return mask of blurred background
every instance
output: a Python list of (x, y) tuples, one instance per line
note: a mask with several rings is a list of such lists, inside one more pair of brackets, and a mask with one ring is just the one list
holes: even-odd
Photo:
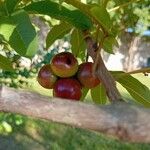
[[(110, 137), (109, 138), (100, 134), (59, 124), (42, 121), (26, 117), (7, 113), (0, 113), (0, 150), (48, 150), (52, 149), (57, 150), (105, 150), (150, 150), (150, 144), (131, 144), (126, 142), (122, 142)], [(116, 18), (113, 25), (117, 25), (119, 34), (117, 38), (119, 46), (113, 48), (115, 54), (109, 54), (103, 51), (102, 54), (106, 65), (109, 70), (116, 70), (131, 71), (142, 68), (150, 67), (150, 4), (148, 0), (143, 0), (142, 2), (134, 3), (127, 6), (125, 10), (122, 9), (116, 10), (120, 13), (111, 13), (111, 19)], [(7, 86), (15, 88), (21, 88), (37, 92), (43, 95), (52, 96), (52, 92), (41, 87), (36, 81), (37, 74), (41, 66), (50, 62), (52, 57), (56, 54), (63, 51), (71, 51), (70, 38), (70, 34), (66, 35), (63, 39), (57, 40), (47, 51), (45, 48), (45, 42), (47, 34), (53, 25), (59, 24), (59, 21), (46, 16), (38, 16), (30, 15), (31, 19), (38, 33), (39, 39), (39, 44), (38, 53), (31, 59), (20, 56), (12, 50), (7, 44), (0, 42), (0, 53), (10, 58), (15, 68), (15, 72), (11, 72), (0, 70), (0, 86)], [(133, 76), (149, 87), (150, 87), (150, 75), (144, 76), (144, 74), (137, 74)], [(126, 99), (132, 99), (124, 88), (118, 85), (121, 93)], [(92, 103), (89, 93), (86, 98), (85, 102)], [(112, 8), (115, 6), (115, 2), (110, 1), (108, 8)], [(86, 3), (94, 3), (94, 0), (82, 0)]]

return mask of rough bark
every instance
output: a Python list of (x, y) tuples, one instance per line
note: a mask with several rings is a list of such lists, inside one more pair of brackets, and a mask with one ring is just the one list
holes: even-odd
[(22, 90), (17, 90), (9, 88), (3, 87), (0, 91), (0, 111), (7, 112), (15, 113), (29, 116), (40, 119), (44, 119), (50, 121), (61, 123), (81, 128), (88, 129), (100, 132), (109, 135), (116, 137), (122, 140), (133, 142), (142, 142), (146, 143), (150, 142), (150, 109), (148, 109), (131, 105), (121, 102), (114, 103), (110, 105), (102, 106), (90, 104), (85, 103), (59, 99), (60, 98), (51, 98), (39, 95), (39, 94)]

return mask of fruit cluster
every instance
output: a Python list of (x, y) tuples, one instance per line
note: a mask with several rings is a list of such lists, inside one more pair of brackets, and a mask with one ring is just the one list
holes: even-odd
[(93, 63), (91, 62), (86, 62), (79, 65), (77, 60), (73, 54), (69, 52), (61, 52), (63, 53), (56, 54), (52, 59), (50, 64), (47, 64), (42, 67), (39, 72), (38, 75), (37, 79), (40, 85), (45, 88), (49, 89), (53, 89), (53, 96), (58, 97), (75, 100), (80, 100), (80, 99), (82, 95), (82, 87), (91, 88), (95, 87), (96, 86), (100, 83), (100, 80), (92, 74), (92, 69)]

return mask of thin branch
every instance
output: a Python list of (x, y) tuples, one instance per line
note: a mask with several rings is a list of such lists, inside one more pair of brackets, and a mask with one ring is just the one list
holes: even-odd
[(24, 115), (40, 119), (45, 119), (45, 120), (69, 125), (80, 128), (92, 130), (103, 133), (110, 136), (113, 136), (124, 141), (146, 143), (150, 142), (150, 109), (135, 106), (123, 102), (119, 102), (114, 104), (101, 106), (99, 105), (94, 105), (85, 103), (59, 99), (60, 98), (51, 98), (40, 95), (36, 93), (19, 90), (3, 87), (0, 91), (0, 111), (7, 112)]
[[(103, 37), (102, 40), (99, 42), (99, 37), (100, 27), (101, 26), (97, 25), (96, 30), (95, 40), (97, 44), (99, 43), (99, 44), (96, 51), (97, 51), (96, 58), (94, 61), (93, 71), (91, 72), (95, 73), (97, 67), (99, 56), (100, 50), (101, 52), (102, 45), (103, 41), (102, 43)], [(103, 31), (103, 30), (102, 29), (102, 31)]]
[(132, 0), (128, 2), (121, 5), (115, 7), (109, 10), (108, 11), (108, 12), (115, 11), (124, 7), (126, 7), (134, 2), (140, 2), (142, 0)]
[[(145, 67), (147, 68), (144, 68), (136, 70), (133, 71), (120, 73), (119, 76), (116, 77), (118, 78), (129, 75), (134, 74), (143, 73), (144, 75), (150, 73), (150, 67)], [(111, 71), (110, 70), (110, 72), (111, 72)]]
[[(122, 99), (120, 94), (117, 88), (116, 89), (116, 84), (114, 79), (110, 73), (107, 69), (100, 54), (99, 53), (99, 58), (97, 64), (98, 62), (96, 74), (104, 86), (106, 90), (107, 94), (107, 95), (109, 98), (111, 102), (120, 101)], [(85, 40), (87, 44), (87, 49), (89, 56), (91, 56), (94, 61), (96, 58), (97, 52), (96, 54), (97, 47), (97, 43), (95, 43), (93, 39), (91, 37), (89, 32), (88, 31), (84, 31), (83, 33), (85, 38)]]
[(105, 40), (105, 36), (104, 36), (99, 43), (96, 54), (96, 57), (94, 61), (93, 72), (93, 73), (96, 72), (96, 67), (97, 69), (98, 62), (100, 58), (100, 53), (103, 46), (104, 40)]
[(147, 68), (144, 68), (132, 71), (128, 72), (125, 73), (127, 74), (131, 74), (144, 73), (150, 73), (150, 67), (145, 67)]

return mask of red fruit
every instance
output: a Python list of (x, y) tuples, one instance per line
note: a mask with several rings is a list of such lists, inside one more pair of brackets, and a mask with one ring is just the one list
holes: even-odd
[(50, 64), (47, 64), (43, 66), (40, 70), (38, 74), (37, 80), (41, 86), (48, 89), (52, 89), (55, 82), (56, 82), (57, 78), (53, 73), (51, 69), (51, 68)]
[(81, 86), (79, 82), (75, 79), (69, 78), (63, 78), (65, 79), (60, 79), (55, 83), (53, 92), (54, 96), (62, 98), (70, 99), (75, 100), (80, 100), (82, 94), (81, 90)]
[(77, 77), (81, 84), (85, 87), (89, 88), (93, 88), (97, 86), (99, 83), (100, 85), (100, 80), (95, 76), (92, 74), (92, 70), (93, 64), (92, 62), (85, 62), (87, 63), (83, 63), (79, 65), (78, 74), (77, 72)]
[(63, 52), (58, 54), (57, 54), (52, 58), (51, 65), (52, 70), (54, 73), (55, 74), (60, 77), (64, 77), (63, 78), (74, 76), (78, 69), (78, 62), (77, 60), (72, 53), (68, 52)]

